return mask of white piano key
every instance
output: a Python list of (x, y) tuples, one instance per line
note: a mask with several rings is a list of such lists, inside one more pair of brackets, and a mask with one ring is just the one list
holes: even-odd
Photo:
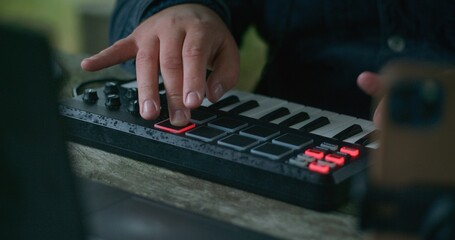
[(121, 87), (126, 88), (137, 88), (137, 81), (130, 81), (132, 82), (125, 83), (121, 85)]
[(381, 146), (380, 145), (379, 141), (375, 141), (375, 142), (371, 143), (365, 147), (373, 149), (377, 149)]

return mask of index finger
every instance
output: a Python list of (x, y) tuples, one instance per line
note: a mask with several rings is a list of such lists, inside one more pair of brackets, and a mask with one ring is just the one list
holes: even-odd
[(118, 64), (133, 58), (135, 57), (138, 50), (135, 42), (132, 38), (128, 37), (118, 41), (111, 46), (92, 56), (83, 60), (81, 63), (82, 68), (87, 71), (95, 71)]
[(382, 93), (382, 84), (379, 75), (371, 72), (365, 71), (360, 74), (357, 79), (357, 83), (360, 88), (366, 93), (371, 96), (378, 98), (381, 97)]

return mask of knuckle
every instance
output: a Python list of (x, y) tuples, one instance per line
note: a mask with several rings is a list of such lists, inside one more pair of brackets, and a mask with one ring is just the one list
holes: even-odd
[(200, 58), (204, 55), (204, 51), (202, 47), (200, 46), (188, 46), (190, 47), (186, 47), (183, 51), (183, 57), (188, 58)]
[(152, 55), (150, 53), (142, 51), (139, 51), (136, 56), (136, 62), (140, 63), (151, 62), (152, 60)]
[(168, 102), (173, 103), (171, 104), (183, 105), (183, 98), (181, 93), (171, 91), (166, 93)]
[(161, 60), (161, 67), (167, 69), (178, 69), (182, 68), (182, 60), (180, 57), (172, 56), (166, 56), (168, 57), (163, 57)]

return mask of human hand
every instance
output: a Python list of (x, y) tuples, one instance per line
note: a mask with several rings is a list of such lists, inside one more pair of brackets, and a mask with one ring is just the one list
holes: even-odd
[(384, 107), (383, 92), (383, 85), (378, 74), (366, 71), (360, 74), (357, 79), (357, 83), (360, 88), (366, 93), (374, 98), (379, 100), (379, 102), (375, 110), (373, 117), (373, 121), (375, 125), (379, 127), (381, 123), (382, 115)]
[[(136, 74), (139, 94), (140, 114), (145, 119), (151, 120), (159, 116), (160, 110), (160, 103), (158, 85), (158, 76), (161, 71), (166, 91), (170, 120), (173, 125), (180, 126), (187, 124), (191, 115), (190, 110), (199, 107), (205, 95), (212, 102), (217, 101), (224, 93), (235, 85), (239, 74), (239, 54), (235, 41), (226, 26), (217, 14), (210, 9), (200, 4), (183, 4), (167, 8), (147, 19), (136, 28), (133, 33), (97, 54), (82, 61), (80, 66), (86, 71), (96, 71), (135, 58), (136, 62)], [(206, 80), (206, 69), (213, 70)]]

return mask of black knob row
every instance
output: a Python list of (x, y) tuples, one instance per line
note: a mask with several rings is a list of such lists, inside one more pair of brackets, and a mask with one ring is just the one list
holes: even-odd
[[(106, 94), (106, 98), (105, 105), (109, 110), (117, 110), (121, 107), (121, 102), (119, 94), (119, 88), (117, 83), (113, 82), (109, 82), (105, 84), (103, 92)], [(129, 102), (127, 109), (132, 115), (139, 116), (139, 111), (138, 92), (138, 88), (130, 88), (126, 91), (125, 95)], [(99, 99), (98, 94), (96, 89), (89, 88), (91, 89), (85, 89), (82, 98), (84, 103), (92, 105), (96, 103)]]

